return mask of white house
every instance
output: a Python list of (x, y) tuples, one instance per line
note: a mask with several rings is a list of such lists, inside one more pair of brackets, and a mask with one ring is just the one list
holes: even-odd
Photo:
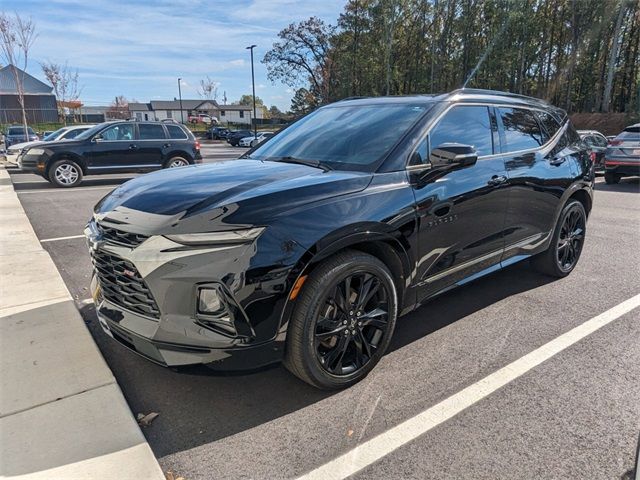
[[(148, 103), (129, 103), (128, 107), (131, 114), (131, 117), (141, 121), (146, 120), (157, 120), (172, 119), (179, 122), (187, 123), (190, 115), (195, 115), (200, 113), (209, 115), (217, 119), (220, 124), (237, 123), (250, 125), (253, 114), (253, 110), (251, 106), (234, 104), (226, 105), (220, 105), (214, 100), (198, 100), (182, 99), (182, 108), (179, 100), (174, 99), (170, 101), (152, 101)], [(263, 118), (263, 112), (260, 107), (256, 113), (257, 118)]]

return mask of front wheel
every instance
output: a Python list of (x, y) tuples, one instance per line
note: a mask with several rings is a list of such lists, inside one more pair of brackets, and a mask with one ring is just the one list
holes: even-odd
[(83, 177), (82, 168), (72, 160), (64, 159), (55, 162), (49, 169), (48, 176), (49, 181), (55, 186), (63, 188), (69, 188), (77, 186), (81, 183)]
[(541, 273), (560, 278), (567, 276), (576, 266), (583, 248), (586, 231), (586, 212), (581, 202), (574, 200), (570, 200), (563, 209), (556, 226), (549, 249), (533, 258), (533, 264)]
[(347, 387), (361, 380), (373, 369), (387, 349), (395, 326), (398, 306), (395, 286), (388, 268), (376, 257), (358, 251), (345, 251), (325, 261), (310, 274), (298, 298), (288, 329), (285, 365), (291, 372), (309, 384), (322, 389), (337, 389)]

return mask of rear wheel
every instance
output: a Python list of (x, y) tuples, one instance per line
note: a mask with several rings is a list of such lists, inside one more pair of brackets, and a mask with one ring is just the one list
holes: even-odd
[(183, 157), (176, 156), (171, 158), (166, 162), (165, 167), (166, 168), (175, 168), (187, 166), (191, 163), (188, 160)]
[(606, 184), (616, 184), (620, 182), (621, 176), (612, 172), (605, 172), (605, 176), (604, 174)]
[(576, 266), (581, 254), (584, 242), (586, 230), (586, 213), (582, 203), (576, 200), (570, 200), (564, 207), (554, 231), (553, 237), (549, 249), (533, 258), (533, 264), (541, 273), (560, 278), (567, 276)]
[(57, 187), (68, 188), (74, 187), (81, 183), (83, 176), (81, 167), (74, 161), (67, 159), (63, 159), (55, 162), (50, 168), (48, 174), (48, 178), (51, 183)]
[(388, 347), (395, 325), (397, 313), (397, 295), (390, 272), (382, 262), (373, 256), (355, 251), (345, 251), (327, 260), (311, 273), (301, 292), (289, 326), (285, 364), (290, 371), (309, 384), (322, 389), (337, 389), (349, 386), (361, 380), (373, 369)]

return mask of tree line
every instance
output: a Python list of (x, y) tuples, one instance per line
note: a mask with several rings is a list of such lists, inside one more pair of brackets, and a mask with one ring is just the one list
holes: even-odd
[(640, 110), (640, 0), (348, 0), (335, 25), (330, 25), (315, 17), (288, 26), (279, 33), (278, 39), (263, 59), (270, 79), (298, 88), (292, 102), (292, 112), (302, 114), (320, 104), (351, 96), (370, 96), (444, 92), (463, 87), (501, 90), (543, 98), (571, 112), (628, 112), (637, 116)]

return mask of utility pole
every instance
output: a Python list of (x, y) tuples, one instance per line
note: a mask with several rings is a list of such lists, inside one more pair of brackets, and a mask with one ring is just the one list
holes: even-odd
[(251, 65), (252, 83), (253, 105), (253, 111), (254, 133), (254, 139), (258, 138), (257, 137), (257, 124), (256, 109), (255, 90), (254, 69), (253, 50), (256, 46), (255, 44), (245, 48), (250, 50), (251, 56)]
[(181, 119), (181, 123), (184, 124), (183, 109), (181, 93), (181, 78), (178, 78), (178, 83), (179, 97), (180, 113)]

